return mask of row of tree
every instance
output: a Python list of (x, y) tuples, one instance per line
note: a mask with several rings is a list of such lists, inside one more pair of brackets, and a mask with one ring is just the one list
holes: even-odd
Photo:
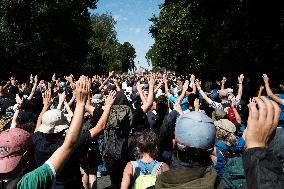
[(162, 66), (180, 73), (185, 73), (192, 72), (197, 73), (202, 77), (211, 78), (222, 75), (233, 76), (240, 73), (244, 73), (251, 78), (255, 77), (260, 78), (261, 73), (268, 73), (276, 79), (280, 79), (280, 75), (284, 72), (283, 64), (284, 60), (284, 3), (280, 1), (270, 1), (260, 0), (256, 1), (248, 0), (166, 0), (160, 7), (160, 12), (159, 16), (154, 16), (149, 20), (153, 22), (150, 32), (155, 40), (154, 44), (146, 55), (147, 60), (152, 63), (154, 69)]
[(36, 73), (44, 77), (48, 77), (54, 72), (61, 74), (65, 74), (69, 73), (78, 74), (83, 72), (86, 74), (103, 73), (113, 69), (120, 71), (126, 71), (134, 67), (135, 50), (131, 44), (127, 42), (122, 44), (118, 42), (116, 35), (115, 28), (116, 23), (111, 15), (105, 14), (101, 15), (97, 14), (91, 15), (90, 10), (95, 9), (98, 0), (52, 0), (48, 1), (34, 0), (2, 0), (0, 4), (0, 78), (6, 78), (12, 74), (19, 76), (26, 76), (30, 73)]

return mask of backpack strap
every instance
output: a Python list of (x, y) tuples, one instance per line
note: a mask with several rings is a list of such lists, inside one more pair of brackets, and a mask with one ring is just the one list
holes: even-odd
[(163, 162), (157, 162), (154, 167), (151, 173), (152, 175), (157, 176), (157, 174), (159, 171), (160, 169), (162, 173), (163, 171)]
[(132, 167), (132, 175), (134, 179), (134, 182), (139, 175), (140, 177), (141, 172), (140, 174), (141, 170), (141, 169), (138, 164), (137, 161), (131, 161)]

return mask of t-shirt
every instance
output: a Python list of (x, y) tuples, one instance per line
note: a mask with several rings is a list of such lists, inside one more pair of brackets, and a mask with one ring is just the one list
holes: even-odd
[(24, 175), (17, 184), (17, 189), (29, 189), (27, 188), (34, 189), (49, 189), (51, 188), (54, 181), (54, 179), (56, 175), (54, 168), (50, 163), (47, 162), (33, 171), (30, 172)]
[(133, 121), (132, 123), (133, 127), (133, 131), (131, 132), (138, 133), (142, 133), (145, 129), (149, 128), (149, 124), (148, 122), (146, 113), (144, 113), (143, 109), (140, 107), (136, 108), (138, 109), (133, 110)]
[[(185, 97), (182, 99), (181, 106), (182, 110), (184, 111), (188, 109), (188, 99), (189, 98)], [(168, 97), (169, 101), (173, 104), (175, 104), (178, 99), (178, 97), (175, 97), (171, 95), (171, 96)]]
[[(61, 172), (57, 174), (56, 179), (56, 183), (52, 188), (60, 189), (73, 187), (76, 188), (82, 188), (82, 182), (81, 178), (80, 169), (79, 158), (86, 150), (91, 141), (91, 135), (89, 130), (81, 135), (76, 145), (77, 147), (69, 159), (64, 166)], [(41, 166), (44, 162), (48, 160), (51, 155), (63, 144), (64, 140), (64, 136), (60, 133), (51, 134), (47, 134), (40, 132), (35, 132), (32, 137), (34, 144), (34, 161), (32, 161), (32, 169)]]

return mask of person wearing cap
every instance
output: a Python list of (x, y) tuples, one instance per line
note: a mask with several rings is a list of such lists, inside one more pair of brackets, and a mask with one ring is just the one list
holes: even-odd
[(4, 187), (11, 188), (16, 188), (20, 189), (25, 188), (35, 188), (44, 189), (51, 188), (55, 178), (56, 174), (58, 174), (67, 160), (76, 148), (76, 144), (79, 137), (82, 126), (84, 112), (84, 108), (89, 92), (90, 85), (87, 78), (85, 76), (81, 76), (80, 80), (76, 84), (76, 100), (77, 102), (73, 119), (70, 126), (63, 143), (43, 164), (36, 169), (29, 172), (27, 168), (30, 160), (32, 143), (32, 138), (30, 134), (18, 128), (13, 128), (0, 133), (0, 181), (8, 180)]
[(213, 120), (201, 112), (194, 111), (183, 115), (180, 118), (177, 122), (175, 130), (175, 140), (174, 138), (173, 143), (175, 150), (175, 154), (173, 158), (172, 164), (169, 171), (162, 174), (157, 179), (155, 186), (156, 189), (171, 188), (198, 188), (202, 189), (217, 188), (222, 188), (222, 185), (218, 181), (218, 176), (214, 168), (210, 166), (212, 163), (210, 156), (213, 150), (215, 141), (216, 131), (215, 126), (214, 128)]
[(213, 122), (216, 128), (216, 138), (215, 147), (213, 152), (211, 158), (214, 164), (214, 166), (220, 178), (222, 178), (224, 173), (228, 158), (233, 154), (230, 153), (241, 153), (244, 148), (245, 142), (243, 138), (244, 137), (237, 138), (236, 134), (235, 136), (236, 131), (236, 127), (235, 126), (232, 122), (227, 119), (220, 119)]
[[(224, 89), (224, 87), (223, 86), (221, 90), (219, 90), (219, 98), (221, 99), (221, 103), (216, 102), (209, 98), (205, 92), (201, 89), (201, 83), (197, 78), (195, 83), (197, 88), (197, 89), (202, 97), (208, 103), (210, 107), (216, 110), (217, 109), (223, 109), (228, 106), (229, 99), (231, 99), (232, 94), (231, 96), (232, 91), (229, 89)], [(238, 94), (235, 99), (237, 105), (239, 104), (242, 96), (243, 84), (244, 75), (242, 73), (238, 78), (239, 86), (238, 90)], [(229, 97), (230, 95), (230, 98)]]

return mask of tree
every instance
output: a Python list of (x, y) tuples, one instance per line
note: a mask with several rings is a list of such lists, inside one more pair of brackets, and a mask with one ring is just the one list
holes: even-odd
[(128, 42), (120, 44), (117, 39), (117, 34), (115, 30), (115, 26), (116, 22), (113, 17), (109, 14), (95, 14), (91, 16), (92, 26), (92, 32), (91, 37), (89, 40), (89, 44), (91, 48), (88, 54), (87, 62), (84, 66), (86, 67), (86, 71), (97, 73), (107, 72), (111, 70), (121, 71), (126, 72), (130, 69), (132, 69), (134, 64), (134, 58), (136, 57), (136, 53), (134, 47)]
[(266, 72), (270, 72), (270, 75), (278, 75), (284, 72), (283, 66), (280, 65), (283, 60), (284, 38), (283, 39), (284, 28), (284, 11), (283, 3), (279, 1), (268, 2), (263, 0), (257, 1), (241, 0), (243, 1), (223, 0), (183, 0), (179, 1), (167, 0), (160, 7), (160, 15), (149, 19), (154, 23), (150, 28), (150, 32), (155, 39), (155, 43), (149, 51), (146, 56), (153, 66), (161, 66), (182, 73), (194, 72), (200, 74), (200, 76), (212, 78), (216, 75), (223, 74), (234, 76), (242, 72), (251, 77), (260, 77), (260, 73)]
[(135, 67), (134, 60), (136, 56), (136, 52), (134, 47), (128, 42), (124, 42), (123, 44), (119, 44), (118, 47), (118, 60), (120, 61), (120, 65), (121, 65), (119, 69), (123, 72), (127, 72), (129, 70), (134, 70)]
[(115, 30), (115, 26), (116, 22), (111, 15), (107, 14), (93, 14), (92, 16), (91, 14), (92, 31), (91, 38), (90, 36), (89, 42), (90, 48), (87, 59), (87, 64), (91, 67), (93, 72), (98, 73), (106, 72), (108, 71), (110, 66), (113, 65), (116, 60), (117, 50), (116, 51), (118, 41), (117, 40), (117, 34)]
[(6, 77), (11, 71), (18, 76), (21, 76), (40, 71), (41, 76), (47, 76), (54, 72), (61, 73), (65, 73), (79, 71), (82, 64), (85, 61), (88, 50), (88, 41), (91, 31), (91, 22), (88, 9), (92, 9), (96, 8), (97, 0), (68, 0), (55, 1), (19, 0), (2, 0), (0, 6), (0, 33), (1, 39), (0, 50), (1, 70), (5, 70), (3, 77)]

